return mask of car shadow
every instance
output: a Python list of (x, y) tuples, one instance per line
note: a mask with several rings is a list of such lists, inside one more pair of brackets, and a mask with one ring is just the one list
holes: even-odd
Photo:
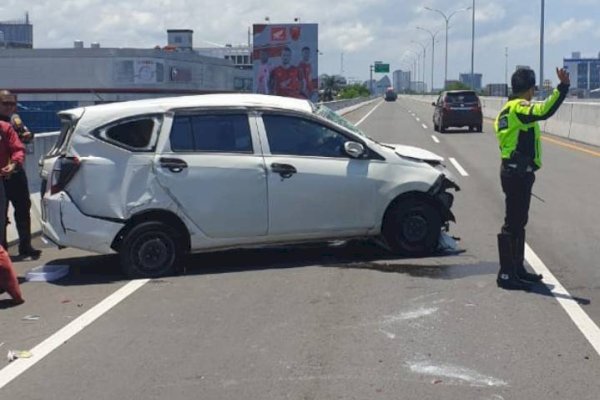
[[(270, 269), (283, 269), (316, 266), (351, 269), (368, 269), (388, 273), (401, 273), (416, 277), (439, 279), (458, 279), (474, 275), (490, 274), (496, 266), (489, 263), (478, 263), (472, 256), (460, 255), (463, 251), (440, 253), (428, 257), (416, 258), (400, 258), (373, 242), (352, 240), (307, 244), (209, 252), (191, 255), (182, 261), (183, 268), (179, 276), (221, 274)], [(50, 283), (61, 286), (78, 286), (110, 283), (129, 280), (119, 267), (119, 257), (115, 255), (95, 255), (91, 256), (56, 259), (46, 264), (70, 265), (69, 275)]]

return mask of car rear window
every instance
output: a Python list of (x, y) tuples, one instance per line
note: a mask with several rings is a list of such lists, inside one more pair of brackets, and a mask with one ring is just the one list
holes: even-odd
[(181, 115), (174, 118), (173, 124), (170, 135), (170, 142), (172, 151), (216, 152), (249, 153), (253, 153), (252, 141), (247, 114), (217, 114), (215, 115), (203, 114), (201, 115)]
[(446, 96), (446, 102), (451, 103), (475, 103), (479, 100), (478, 99), (477, 95), (473, 93), (448, 93)]

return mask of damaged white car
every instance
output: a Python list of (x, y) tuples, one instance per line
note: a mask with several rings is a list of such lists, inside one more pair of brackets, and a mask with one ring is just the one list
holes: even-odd
[(296, 99), (252, 94), (216, 94), (134, 101), (86, 107), (61, 112), (62, 130), (56, 145), (42, 161), (42, 224), (44, 236), (59, 246), (74, 247), (100, 253), (119, 253), (123, 270), (132, 277), (155, 277), (175, 272), (186, 253), (275, 244), (367, 237), (381, 237), (391, 250), (406, 256), (424, 256), (436, 251), (440, 236), (454, 219), (451, 209), (454, 195), (448, 189), (459, 189), (439, 156), (421, 149), (377, 143), (327, 107)]

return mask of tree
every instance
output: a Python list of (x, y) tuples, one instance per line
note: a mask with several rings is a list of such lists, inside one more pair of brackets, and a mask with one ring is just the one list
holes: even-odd
[(349, 99), (359, 97), (368, 97), (370, 93), (366, 87), (361, 84), (353, 84), (345, 87), (341, 89), (338, 95), (338, 98), (343, 99)]
[(339, 79), (334, 75), (327, 75), (325, 74), (320, 77), (320, 84), (322, 92), (322, 96), (321, 101), (333, 101), (339, 90)]
[(469, 90), (471, 89), (470, 86), (465, 84), (461, 82), (452, 82), (448, 84), (446, 90)]

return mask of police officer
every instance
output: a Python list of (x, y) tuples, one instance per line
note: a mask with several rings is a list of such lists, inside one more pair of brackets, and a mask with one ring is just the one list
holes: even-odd
[(505, 198), (506, 211), (504, 224), (498, 236), (498, 244), (500, 268), (497, 278), (497, 285), (503, 289), (514, 290), (528, 290), (533, 284), (541, 281), (543, 276), (527, 272), (524, 265), (525, 225), (527, 224), (532, 188), (535, 178), (535, 171), (542, 167), (540, 131), (538, 121), (550, 118), (557, 110), (567, 95), (570, 83), (569, 74), (565, 69), (556, 69), (560, 84), (543, 103), (530, 103), (534, 95), (536, 79), (534, 71), (522, 68), (515, 71), (511, 79), (513, 95), (503, 107), (496, 119), (494, 125), (501, 152), (501, 183)]
[[(18, 165), (12, 175), (4, 180), (4, 185), (7, 198), (13, 205), (14, 209), (14, 217), (19, 238), (19, 255), (22, 257), (38, 258), (42, 252), (32, 247), (31, 242), (31, 222), (30, 211), (31, 203), (27, 177), (24, 166)], [(0, 101), (2, 104), (0, 107), (0, 120), (11, 123), (12, 126), (17, 133), (21, 142), (27, 144), (33, 140), (33, 135), (27, 128), (15, 112), (16, 110), (17, 99), (15, 95), (6, 90), (0, 90)], [(0, 210), (0, 212), (8, 213), (8, 201), (5, 209)], [(6, 232), (4, 232), (4, 240), (3, 245), (6, 249)]]

